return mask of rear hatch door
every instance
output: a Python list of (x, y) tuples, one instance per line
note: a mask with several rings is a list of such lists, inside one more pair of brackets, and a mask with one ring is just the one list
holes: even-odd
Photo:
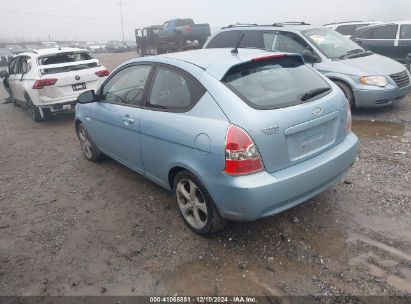
[(72, 52), (68, 53), (61, 53), (54, 55), (48, 55), (47, 57), (39, 58), (39, 69), (42, 79), (57, 79), (57, 81), (54, 85), (44, 87), (44, 92), (47, 97), (54, 98), (73, 96), (77, 96), (82, 91), (89, 89), (96, 89), (101, 81), (101, 77), (97, 76), (95, 72), (105, 68), (88, 52)]
[(341, 91), (317, 72), (303, 63), (300, 57), (288, 56), (284, 58), (277, 58), (246, 63), (232, 68), (222, 80), (241, 100), (232, 100), (222, 106), (230, 121), (246, 130), (254, 141), (262, 157), (267, 172), (273, 172), (293, 165), (320, 154), (342, 141), (346, 135), (347, 113), (347, 101)]

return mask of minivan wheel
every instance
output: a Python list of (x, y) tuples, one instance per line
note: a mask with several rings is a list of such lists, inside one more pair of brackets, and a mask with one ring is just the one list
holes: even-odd
[(102, 154), (97, 147), (90, 138), (87, 131), (82, 123), (80, 123), (77, 128), (77, 135), (79, 139), (83, 154), (85, 158), (91, 161), (97, 162), (101, 160), (102, 158)]
[(348, 100), (351, 109), (352, 109), (356, 106), (355, 105), (354, 95), (350, 86), (343, 82), (339, 81), (334, 81), (335, 84), (341, 88), (339, 89), (341, 89)]
[(224, 228), (226, 221), (220, 215), (209, 193), (198, 179), (191, 173), (187, 171), (181, 171), (176, 176), (173, 183), (173, 192), (179, 208), (181, 216), (182, 216), (184, 221), (191, 230), (201, 235), (210, 235)]

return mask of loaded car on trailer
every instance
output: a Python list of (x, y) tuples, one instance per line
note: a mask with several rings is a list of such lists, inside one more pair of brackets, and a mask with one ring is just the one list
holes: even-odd
[(183, 19), (173, 19), (166, 22), (162, 25), (155, 25), (135, 30), (137, 47), (137, 52), (143, 55), (155, 53), (159, 54), (180, 51), (190, 49), (201, 48), (210, 35), (210, 25), (206, 23), (200, 24), (195, 24), (193, 20), (189, 18)]
[(52, 113), (71, 109), (75, 107), (76, 101), (79, 94), (85, 90), (98, 88), (109, 73), (93, 55), (88, 50), (69, 48), (58, 49), (43, 49), (35, 51), (22, 53), (14, 57), (8, 67), (8, 71), (2, 71), (1, 76), (5, 78), (5, 86), (8, 86), (11, 99), (16, 106), (21, 106), (27, 109), (35, 122), (49, 117)]

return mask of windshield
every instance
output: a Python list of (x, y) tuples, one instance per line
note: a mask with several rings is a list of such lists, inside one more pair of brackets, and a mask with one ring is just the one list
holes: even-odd
[(340, 59), (348, 54), (357, 53), (364, 53), (365, 51), (358, 45), (354, 42), (339, 33), (327, 28), (318, 28), (314, 29), (306, 30), (302, 32), (305, 37), (318, 48), (318, 50), (326, 56), (331, 59)]
[(300, 58), (296, 57), (286, 57), (279, 59), (278, 58), (260, 61), (254, 61), (232, 67), (225, 76), (222, 81), (235, 93), (253, 108), (265, 110), (288, 107), (310, 101), (326, 94), (332, 89), (327, 82), (311, 68), (304, 64)]

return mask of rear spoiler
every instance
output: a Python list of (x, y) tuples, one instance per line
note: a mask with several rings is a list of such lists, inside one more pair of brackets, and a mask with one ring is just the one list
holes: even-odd
[(224, 74), (224, 76), (220, 79), (222, 79), (234, 68), (252, 63), (261, 63), (268, 60), (280, 59), (291, 58), (298, 61), (303, 64), (305, 64), (305, 61), (302, 55), (297, 53), (275, 53), (270, 55), (266, 55), (259, 57), (251, 58), (251, 59), (234, 65), (229, 68)]

